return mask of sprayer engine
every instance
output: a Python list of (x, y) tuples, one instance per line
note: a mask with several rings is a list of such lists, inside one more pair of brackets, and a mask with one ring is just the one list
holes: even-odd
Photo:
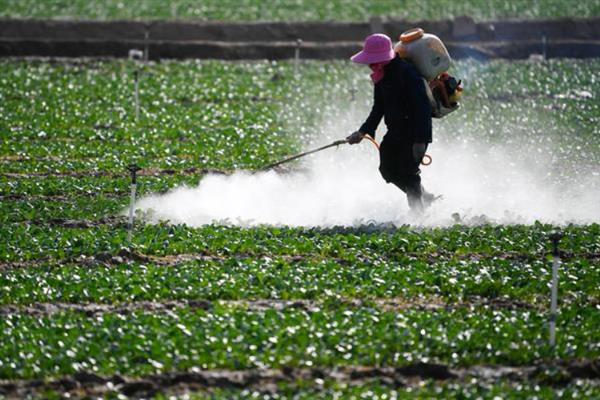
[(459, 108), (458, 103), (462, 93), (461, 81), (449, 75), (447, 71), (451, 63), (451, 58), (443, 42), (435, 35), (426, 33), (420, 28), (415, 28), (401, 34), (399, 43), (395, 46), (395, 50), (398, 55), (414, 64), (426, 83), (426, 87), (433, 112), (433, 117), (440, 119)]
[(462, 95), (463, 89), (461, 85), (462, 82), (454, 77), (445, 72), (428, 83), (431, 94), (430, 101), (432, 103), (433, 117), (440, 118), (459, 108), (459, 101)]

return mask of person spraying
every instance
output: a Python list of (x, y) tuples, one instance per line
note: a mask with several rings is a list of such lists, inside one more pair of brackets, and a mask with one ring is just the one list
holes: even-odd
[[(366, 38), (362, 51), (351, 57), (352, 62), (368, 65), (372, 71), (371, 76), (374, 86), (374, 99), (372, 109), (366, 120), (358, 130), (345, 139), (351, 144), (358, 144), (367, 134), (374, 138), (376, 130), (383, 117), (388, 130), (380, 145), (380, 162), (379, 171), (386, 182), (394, 184), (406, 194), (410, 209), (416, 212), (423, 212), (437, 197), (426, 191), (421, 183), (420, 166), (428, 146), (432, 141), (432, 117), (445, 115), (457, 108), (457, 104), (443, 106), (434, 99), (430, 88), (422, 73), (415, 64), (402, 57), (397, 51), (406, 52), (405, 48), (394, 50), (391, 39), (385, 34), (373, 34)], [(433, 72), (427, 70), (428, 74), (435, 73), (434, 81), (449, 66), (449, 56), (448, 65), (444, 65), (447, 60), (441, 59)]]

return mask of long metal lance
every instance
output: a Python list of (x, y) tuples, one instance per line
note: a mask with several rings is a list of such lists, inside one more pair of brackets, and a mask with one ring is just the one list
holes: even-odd
[(338, 146), (342, 144), (348, 143), (346, 139), (342, 139), (334, 142), (330, 144), (305, 152), (295, 155), (266, 166), (257, 171), (265, 171), (271, 169), (275, 167), (292, 161), (305, 156), (324, 150), (329, 148)]
[[(294, 160), (329, 148), (338, 146), (342, 144), (348, 143), (347, 139), (340, 139), (330, 144), (305, 152), (295, 155), (264, 167), (255, 171), (255, 173), (265, 171)], [(377, 142), (371, 135), (365, 134), (362, 138), (371, 142), (378, 151), (380, 146)], [(431, 164), (432, 160), (431, 156), (426, 154), (423, 158), (422, 165), (427, 166)], [(424, 161), (427, 160), (427, 162)]]

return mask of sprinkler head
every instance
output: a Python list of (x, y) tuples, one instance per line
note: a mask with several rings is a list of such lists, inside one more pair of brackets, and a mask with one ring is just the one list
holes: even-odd
[(549, 236), (550, 240), (552, 241), (553, 249), (553, 253), (554, 257), (559, 255), (559, 251), (558, 246), (560, 241), (564, 235), (559, 231), (553, 231)]
[(130, 173), (132, 181), (132, 184), (136, 184), (137, 182), (137, 171), (140, 171), (141, 169), (138, 165), (134, 164), (129, 164), (131, 165), (127, 166), (127, 169)]

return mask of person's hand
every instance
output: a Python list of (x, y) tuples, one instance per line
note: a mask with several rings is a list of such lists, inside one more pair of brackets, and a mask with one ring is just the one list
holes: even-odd
[(412, 148), (413, 152), (413, 156), (415, 161), (421, 163), (422, 160), (424, 156), (428, 146), (427, 143), (414, 143)]
[(348, 136), (346, 139), (349, 144), (356, 144), (360, 142), (363, 139), (364, 135), (363, 133), (359, 131), (355, 131), (355, 132)]

